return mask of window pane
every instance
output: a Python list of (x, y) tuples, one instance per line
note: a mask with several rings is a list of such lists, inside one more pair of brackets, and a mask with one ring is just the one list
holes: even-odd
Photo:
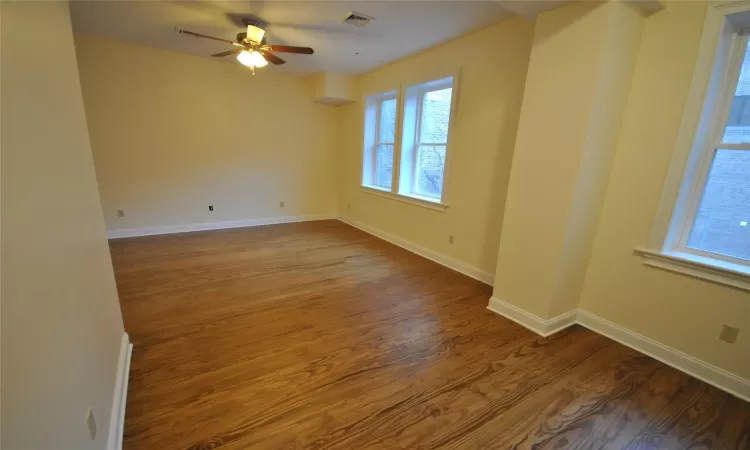
[(417, 179), (416, 188), (417, 194), (440, 198), (442, 194), (446, 147), (445, 145), (420, 145), (417, 161)]
[(420, 142), (429, 143), (446, 143), (447, 139), (450, 111), (452, 88), (448, 88), (440, 90), (427, 92), (423, 97), (421, 122), (420, 131)]
[(387, 145), (379, 145), (376, 150), (375, 183), (376, 185), (381, 187), (390, 188), (392, 184), (393, 151), (393, 145)]
[(389, 99), (391, 100), (386, 100), (381, 103), (380, 119), (379, 142), (386, 143), (393, 143), (394, 141), (396, 121), (396, 99)]
[(750, 52), (746, 50), (738, 83), (732, 103), (727, 123), (722, 141), (726, 143), (750, 143)]
[(687, 246), (694, 249), (750, 260), (750, 151), (720, 149), (716, 152), (693, 227), (688, 240)]

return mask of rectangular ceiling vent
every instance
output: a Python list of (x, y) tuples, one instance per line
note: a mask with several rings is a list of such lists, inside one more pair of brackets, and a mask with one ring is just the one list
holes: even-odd
[(363, 27), (368, 25), (372, 20), (375, 20), (375, 18), (366, 15), (355, 11), (352, 11), (346, 15), (343, 21), (344, 23), (359, 27)]

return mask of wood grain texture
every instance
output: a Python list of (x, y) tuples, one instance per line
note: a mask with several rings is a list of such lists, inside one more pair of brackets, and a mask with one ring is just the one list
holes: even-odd
[(124, 449), (436, 449), (601, 449), (750, 449), (750, 405), (606, 338), (576, 326), (545, 339), (485, 309), (492, 288), (337, 221), (314, 222), (115, 240), (110, 243), (126, 328), (134, 343), (125, 428)]

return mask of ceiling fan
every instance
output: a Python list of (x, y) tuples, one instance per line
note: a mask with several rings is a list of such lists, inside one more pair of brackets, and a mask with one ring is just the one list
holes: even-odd
[(287, 62), (270, 52), (279, 52), (303, 54), (313, 54), (314, 50), (309, 47), (303, 47), (279, 45), (270, 45), (266, 44), (265, 31), (257, 22), (245, 19), (243, 23), (247, 28), (246, 32), (238, 33), (236, 42), (181, 29), (178, 30), (180, 34), (185, 34), (197, 37), (215, 40), (227, 43), (236, 46), (234, 49), (218, 53), (211, 55), (214, 57), (222, 57), (236, 55), (239, 62), (253, 70), (253, 75), (255, 72), (255, 68), (264, 67), (270, 62), (276, 65), (280, 65)]

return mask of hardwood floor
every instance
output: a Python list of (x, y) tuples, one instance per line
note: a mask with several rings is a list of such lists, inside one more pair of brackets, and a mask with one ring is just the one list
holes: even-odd
[(536, 449), (750, 449), (750, 405), (671, 368), (583, 328), (574, 327), (545, 339), (485, 309), (492, 288), (336, 221), (316, 222), (116, 240), (110, 242), (126, 328), (134, 343), (125, 428), (124, 449), (366, 449), (499, 448)]

